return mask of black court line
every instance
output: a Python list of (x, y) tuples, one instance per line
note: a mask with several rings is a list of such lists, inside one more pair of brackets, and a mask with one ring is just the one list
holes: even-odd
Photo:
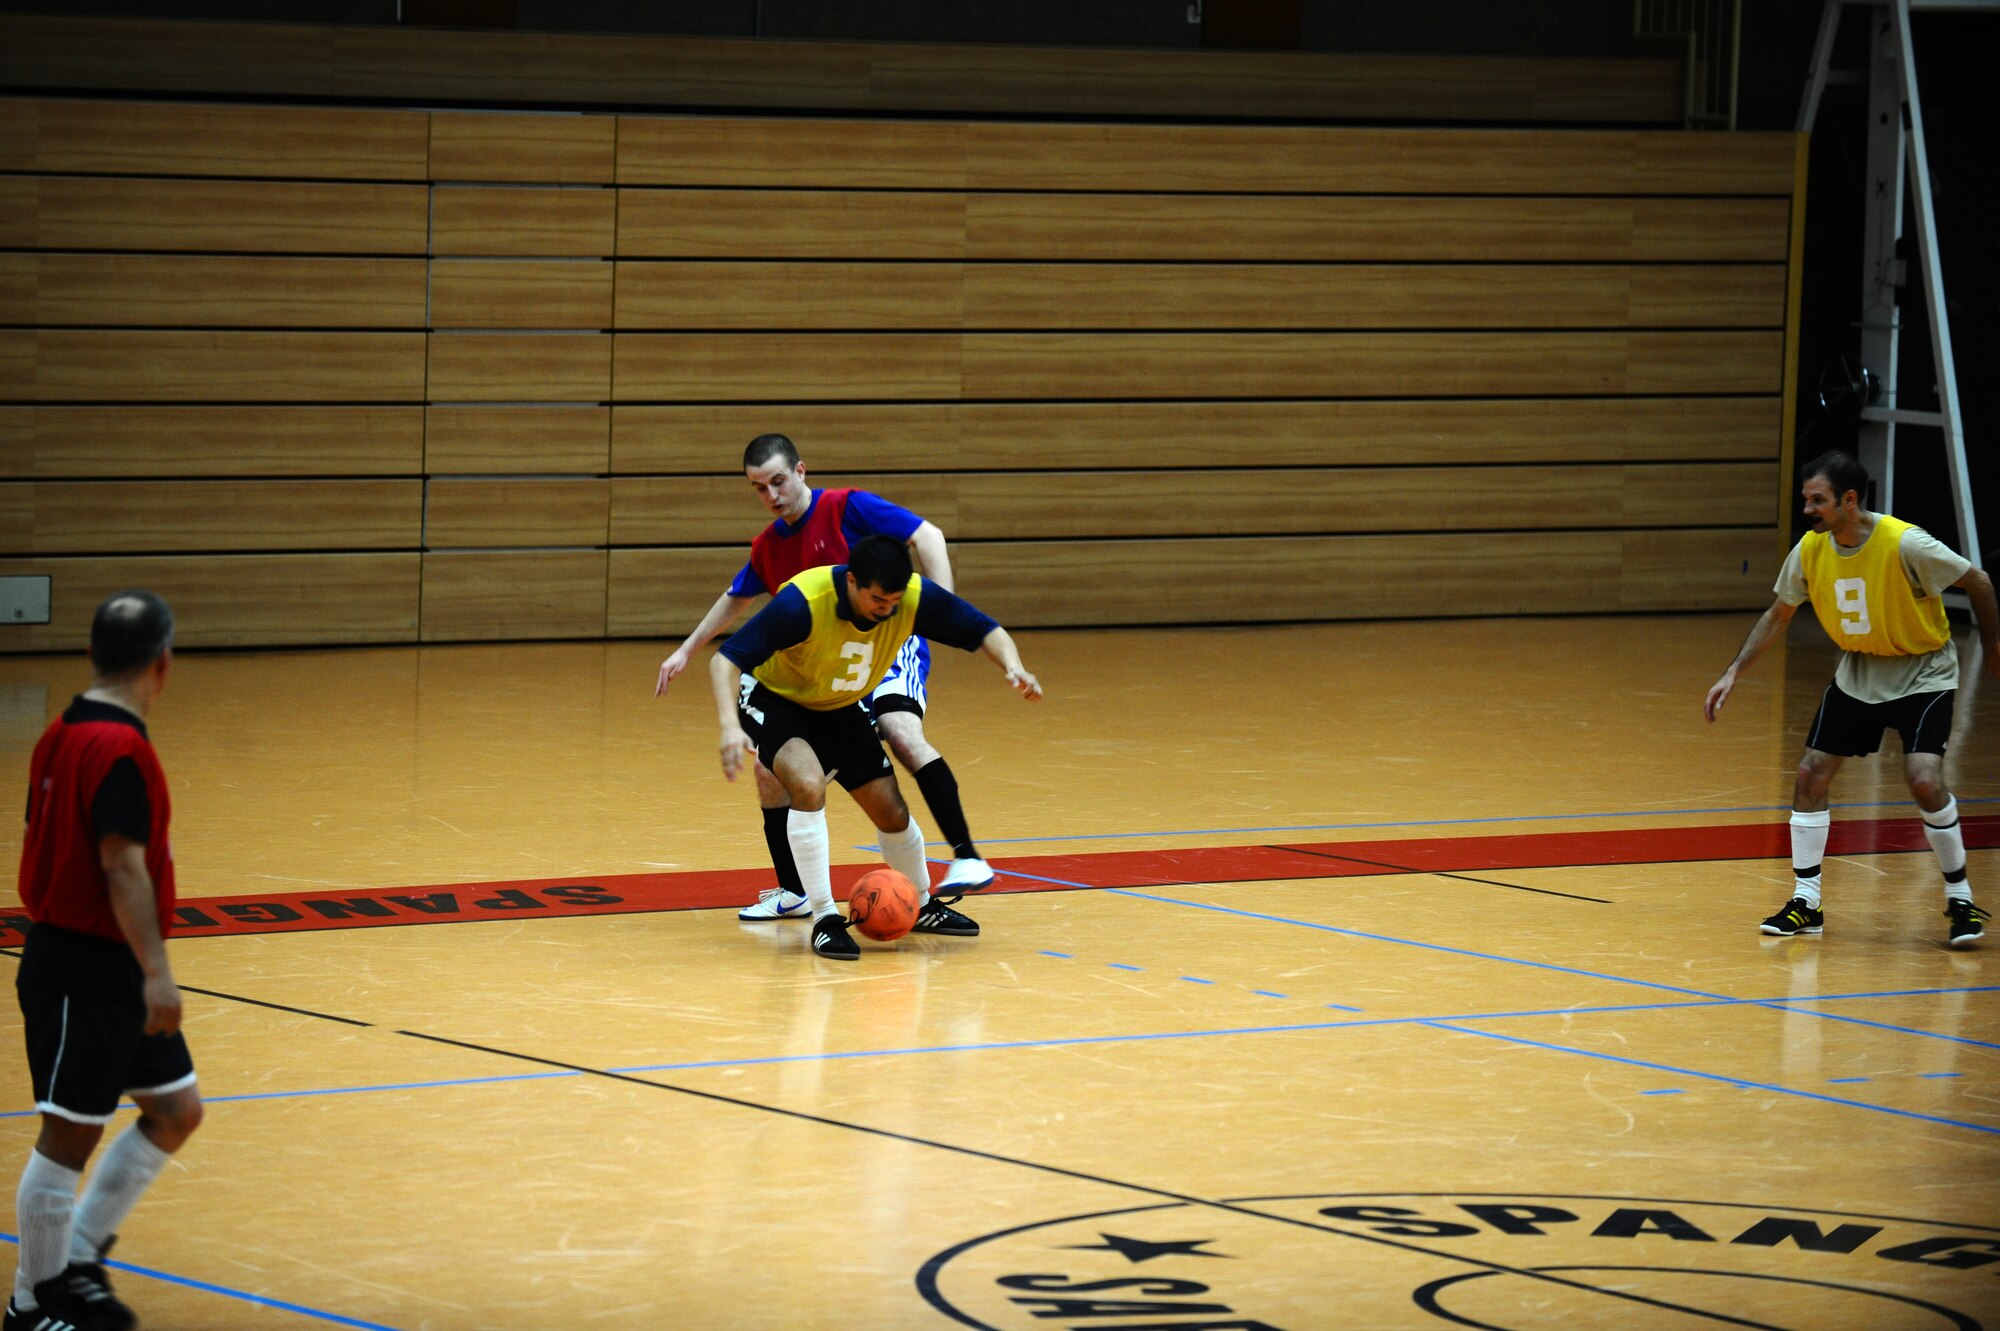
[[(398, 1030), (397, 1035), (653, 1089), (946, 1152), (1252, 1218), (1266, 1220), (1478, 1268), (1486, 1272), (1509, 1274), (1759, 1331), (1790, 1331), (1767, 1323), (1590, 1284), (1454, 1252), (1434, 1250), (1379, 1235), (1357, 1232), (1298, 1218), (1262, 1212), (1246, 1206), (921, 1137), (713, 1092), (416, 1031)], [(956, 1317), (977, 1328), (983, 1324)]]
[[(308, 1009), (217, 991), (176, 984), (181, 992), (218, 998), (224, 1000), (302, 1015), (318, 1019), (364, 1028), (373, 1028), (373, 1023)], [(19, 949), (0, 948), (0, 954), (19, 961), (23, 958)]]
[[(1320, 851), (1294, 845), (1266, 845), (1261, 848), (1392, 870), (1398, 874), (1427, 875), (1600, 904), (1617, 904), (1609, 900), (1546, 889), (1537, 888), (1453, 872), (1419, 868)], [(1585, 867), (1581, 866), (1549, 866), (1554, 867)]]

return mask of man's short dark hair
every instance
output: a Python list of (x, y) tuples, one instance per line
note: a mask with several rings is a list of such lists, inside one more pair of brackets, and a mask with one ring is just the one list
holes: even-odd
[(136, 589), (116, 593), (99, 605), (91, 625), (90, 656), (94, 670), (105, 679), (122, 679), (146, 670), (171, 647), (174, 630), (173, 614), (165, 601), (149, 591)]
[(800, 456), (794, 443), (787, 436), (777, 433), (767, 433), (752, 440), (746, 448), (744, 455), (744, 467), (745, 471), (767, 465), (774, 457), (782, 459), (786, 471), (794, 468), (800, 463)]
[(907, 546), (885, 536), (871, 535), (855, 543), (850, 549), (848, 567), (858, 586), (885, 592), (897, 592), (905, 589), (914, 569)]
[(1828, 480), (1837, 502), (1850, 490), (1856, 493), (1858, 503), (1865, 504), (1868, 498), (1870, 478), (1866, 468), (1855, 458), (1842, 450), (1830, 450), (1803, 464), (1798, 471), (1801, 484), (1817, 476), (1823, 476)]

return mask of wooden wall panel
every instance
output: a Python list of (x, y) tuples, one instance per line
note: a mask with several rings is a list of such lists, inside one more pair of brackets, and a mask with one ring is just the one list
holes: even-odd
[(614, 254), (621, 195), (609, 189), (437, 187), (432, 193), (431, 251), (439, 256), (556, 257), (606, 257)]
[(430, 127), (430, 176), (435, 181), (530, 182), (537, 184), (609, 184), (614, 178), (614, 147), (618, 123), (614, 117), (598, 115), (543, 115), (496, 112), (438, 112), (432, 113)]
[(617, 473), (707, 473), (739, 481), (742, 449), (756, 436), (776, 429), (797, 441), (815, 484), (821, 472), (1224, 466), (1353, 466), (1558, 461), (1666, 461), (1686, 459), (1774, 459), (1778, 449), (1779, 399), (1690, 397), (1469, 401), (1450, 400), (899, 404), (788, 404), (781, 406), (620, 406), (612, 409), (611, 469)]
[[(1784, 261), (1783, 232), (1790, 201), (1783, 198), (1590, 198), (1134, 194), (1128, 195), (1007, 193), (965, 196), (964, 254), (967, 259), (1230, 260), (1341, 262), (1392, 261), (1657, 262)], [(829, 247), (842, 235), (832, 219), (820, 243)], [(898, 250), (877, 246), (871, 257), (901, 257)], [(759, 196), (740, 195), (738, 208)]]
[(429, 117), (428, 112), (168, 103), (4, 100), (0, 100), (0, 171), (361, 180), (424, 180), (428, 170)]
[(368, 328), (422, 328), (425, 322), (426, 263), (420, 259), (171, 256), (68, 254), (0, 254), (0, 323), (49, 326)]
[[(953, 547), (955, 573), (980, 606), (1011, 628), (1532, 614), (1590, 614), (1612, 610), (1753, 609), (1769, 604), (1769, 530), (1695, 529), (1671, 532), (1551, 532), (1142, 540), (966, 542)], [(611, 551), (608, 628), (615, 636), (685, 635), (740, 566), (741, 548), (733, 546)], [(1623, 561), (1636, 554), (1662, 575), (1625, 574)], [(1082, 586), (1116, 587), (1117, 596), (1079, 596)]]
[(421, 406), (386, 407), (40, 406), (0, 408), (0, 477), (22, 479), (242, 476), (417, 475), (424, 470), (424, 420)]
[(224, 647), (415, 642), (417, 636), (420, 556), (412, 552), (385, 553), (167, 556), (0, 560), (0, 575), (33, 574), (51, 576), (52, 623), (10, 629), (4, 651), (74, 651), (88, 645), (90, 617), (103, 598), (128, 587), (146, 587), (165, 597), (176, 613), (176, 647)]
[(429, 552), (422, 557), (423, 642), (602, 637), (606, 627), (606, 553), (601, 550), (579, 551), (507, 551)]
[(442, 333), (430, 337), (429, 395), (432, 402), (599, 402), (611, 396), (612, 338), (589, 335)]
[(424, 334), (418, 333), (167, 332), (163, 331), (0, 331), (0, 400), (74, 402), (421, 402), (424, 389)]
[(582, 473), (602, 474), (609, 466), (610, 409), (602, 407), (431, 407), (424, 420), (423, 469), (433, 474)]
[(430, 323), (437, 328), (492, 328), (601, 330), (612, 327), (614, 270), (610, 263), (597, 261), (519, 260), (439, 260), (430, 268)]
[(428, 189), (418, 184), (382, 185), (296, 182), (0, 176), (0, 246), (35, 249), (422, 255), (426, 247)]
[(423, 528), (423, 545), (433, 550), (463, 547), (600, 546), (606, 542), (609, 481), (594, 478), (472, 479), (433, 479), (427, 484)]
[(1052, 264), (663, 262), (621, 265), (617, 293), (618, 329), (1252, 329), (1778, 327), (1784, 322), (1785, 270), (1781, 265), (1682, 265), (1640, 268), (1575, 265)]
[[(982, 200), (959, 193), (906, 191), (890, 193), (777, 190), (659, 189), (628, 187), (618, 190), (617, 251), (620, 257), (829, 258), (957, 259), (967, 257), (968, 212)], [(1043, 257), (1053, 250), (1040, 247), (1032, 257)]]
[(625, 188), (618, 192), (618, 255), (664, 258), (1277, 261), (1784, 262), (1788, 198), (1636, 198), (1028, 193), (885, 192), (763, 189), (728, 190)]
[[(880, 492), (943, 528), (951, 540), (1046, 539), (1351, 532), (1565, 529), (1664, 525), (1681, 520), (1689, 493), (1702, 495), (1702, 521), (1711, 525), (1771, 525), (1777, 519), (1768, 463), (1655, 466), (1490, 466), (1446, 473), (1430, 468), (1037, 472), (892, 475), (827, 471), (816, 482)], [(615, 545), (686, 545), (724, 543), (756, 534), (755, 507), (745, 481), (729, 477), (629, 477), (612, 482), (610, 541)]]
[(31, 555), (254, 552), (320, 550), (410, 549), (417, 545), (422, 528), (423, 482), (412, 478), (393, 480), (74, 481), (0, 484), (0, 555)]
[(948, 122), (711, 117), (692, 123), (685, 118), (619, 116), (617, 148), (617, 180), (620, 185), (759, 186), (840, 186), (860, 188), (951, 190), (965, 188), (964, 141), (970, 127)]
[(617, 334), (617, 401), (926, 399), (1135, 399), (1153, 397), (1469, 396), (1559, 394), (1776, 393), (1782, 341), (1776, 332), (1704, 333), (1028, 334)]
[(952, 398), (960, 395), (962, 340), (958, 335), (890, 334), (722, 334), (692, 335), (617, 333), (613, 393), (615, 400), (825, 400), (899, 398)]

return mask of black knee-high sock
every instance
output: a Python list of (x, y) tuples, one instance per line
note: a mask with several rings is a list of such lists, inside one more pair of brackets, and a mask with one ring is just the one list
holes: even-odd
[(957, 782), (944, 758), (939, 757), (915, 773), (915, 778), (941, 835), (952, 847), (955, 859), (978, 858), (961, 804)]
[(793, 894), (803, 896), (804, 892), (796, 867), (788, 836), (789, 807), (782, 807), (762, 809), (765, 838), (780, 887)]

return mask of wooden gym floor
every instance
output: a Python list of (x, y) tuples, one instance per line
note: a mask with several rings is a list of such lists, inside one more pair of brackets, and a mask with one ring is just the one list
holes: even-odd
[[(942, 652), (929, 729), (955, 768), (999, 889), (965, 903), (985, 935), (869, 946), (858, 965), (816, 961), (799, 923), (739, 924), (733, 911), (769, 879), (750, 788), (722, 782), (703, 673), (651, 698), (661, 644), (627, 643), (184, 655), (152, 722), (176, 795), (175, 849), (190, 926), (173, 945), (210, 1119), (125, 1227), (116, 1279), (149, 1328), (876, 1328), (1955, 1327), (2000, 1326), (2000, 934), (1979, 951), (1945, 949), (1939, 883), (1891, 757), (1852, 763), (1839, 780), (1824, 939), (1765, 940), (1755, 926), (1788, 895), (1782, 827), (1799, 740), (1834, 658), (1812, 624), (1758, 666), (1714, 728), (1698, 706), (1752, 615), (1020, 634), (1048, 701), (1023, 706), (983, 660)], [(1968, 671), (1951, 765), (1983, 901), (2000, 902), (2000, 706), (1962, 629)], [(20, 799), (32, 740), (85, 679), (81, 658), (0, 658), (0, 787)], [(0, 1134), (9, 1179), (36, 1129), (18, 1052)], [(870, 828), (842, 796), (830, 808), (839, 865), (868, 864)]]

